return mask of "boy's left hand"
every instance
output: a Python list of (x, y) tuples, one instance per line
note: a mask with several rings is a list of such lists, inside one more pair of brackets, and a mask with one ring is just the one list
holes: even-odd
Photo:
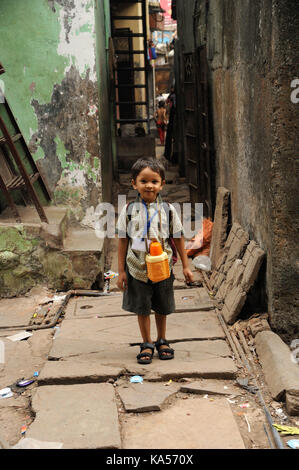
[(191, 283), (194, 282), (194, 277), (192, 271), (188, 268), (184, 268), (183, 271), (184, 276), (187, 283)]

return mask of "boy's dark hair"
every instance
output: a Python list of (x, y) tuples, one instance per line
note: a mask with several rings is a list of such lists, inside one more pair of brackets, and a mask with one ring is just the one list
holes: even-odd
[(136, 161), (132, 167), (131, 171), (132, 173), (132, 179), (135, 181), (140, 172), (144, 169), (148, 167), (149, 168), (153, 171), (159, 174), (163, 182), (164, 179), (165, 181), (165, 169), (162, 163), (158, 160), (154, 158), (141, 158)]
[(158, 104), (158, 107), (161, 108), (165, 106), (165, 101), (161, 100), (160, 100)]

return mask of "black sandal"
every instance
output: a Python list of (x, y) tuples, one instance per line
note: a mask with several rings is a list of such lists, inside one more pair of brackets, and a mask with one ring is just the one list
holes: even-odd
[[(140, 346), (140, 353), (136, 356), (137, 358), (137, 362), (141, 364), (150, 364), (152, 361), (152, 359), (154, 352), (155, 347), (154, 344), (146, 342), (147, 343), (142, 343)], [(151, 349), (151, 353), (147, 352), (142, 352), (146, 349)]]
[[(170, 348), (169, 346), (170, 346), (168, 342), (164, 339), (161, 338), (160, 340), (155, 343), (156, 348), (158, 352), (159, 358), (161, 360), (166, 360), (173, 359), (174, 357), (174, 349)], [(166, 345), (168, 347), (166, 348), (161, 348), (162, 345)]]

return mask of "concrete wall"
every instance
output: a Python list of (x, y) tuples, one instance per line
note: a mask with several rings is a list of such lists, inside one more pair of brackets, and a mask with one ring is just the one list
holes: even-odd
[[(105, 165), (105, 159), (111, 159), (108, 146), (102, 145), (100, 129), (103, 111), (107, 103), (99, 98), (107, 80), (106, 60), (99, 59), (100, 50), (105, 59), (105, 41), (101, 42), (97, 41), (96, 32), (105, 19), (102, 13), (102, 2), (98, 0), (35, 0), (26, 1), (10, 0), (2, 0), (0, 8), (0, 56), (7, 72), (2, 77), (5, 84), (6, 97), (10, 105), (35, 160), (39, 160), (49, 185), (54, 194), (54, 203), (66, 204), (72, 207), (77, 218), (81, 219), (89, 207), (95, 207), (102, 197), (101, 162), (109, 180), (110, 176), (109, 166)], [(109, 127), (109, 121), (103, 124)]]
[[(299, 328), (298, 303), (298, 268), (296, 263), (298, 223), (296, 219), (297, 181), (295, 173), (296, 152), (298, 156), (298, 119), (299, 105), (291, 102), (291, 81), (298, 77), (297, 60), (299, 25), (298, 4), (297, 0), (210, 0), (206, 11), (206, 2), (198, 0), (197, 7), (199, 14), (196, 31), (195, 47), (207, 42), (211, 89), (214, 143), (216, 152), (216, 187), (223, 186), (231, 191), (232, 221), (240, 223), (266, 252), (268, 258), (260, 279), (260, 300), (264, 302), (270, 314), (271, 326), (287, 341), (291, 338), (298, 338)], [(184, 42), (183, 50), (190, 49), (192, 34), (184, 41), (179, 31), (179, 40)], [(184, 2), (179, 2), (178, 19), (183, 6)], [(188, 16), (187, 11), (182, 14)]]
[(298, 337), (299, 323), (296, 293), (298, 282), (298, 269), (296, 265), (296, 248), (297, 242), (295, 213), (297, 180), (295, 174), (295, 156), (298, 151), (298, 106), (291, 101), (291, 82), (297, 75), (296, 42), (298, 45), (299, 18), (297, 1), (289, 0), (261, 0), (257, 1), (241, 0), (222, 2), (215, 0), (210, 2), (207, 29), (207, 42), (210, 61), (217, 176), (217, 186), (227, 187), (231, 192), (232, 220), (240, 223), (267, 253), (267, 264), (265, 272), (265, 280), (271, 324), (286, 340), (291, 337)]

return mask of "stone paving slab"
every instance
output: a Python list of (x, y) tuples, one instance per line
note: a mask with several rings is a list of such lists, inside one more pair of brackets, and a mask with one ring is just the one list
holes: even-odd
[(15, 298), (16, 297), (8, 299), (1, 299), (0, 304), (0, 327), (9, 327), (24, 326), (29, 325), (30, 320), (32, 317), (38, 304), (37, 303), (34, 297), (25, 297)]
[(214, 302), (209, 296), (205, 289), (206, 288), (197, 288), (195, 289), (183, 289), (175, 290), (174, 292), (176, 308), (176, 312), (196, 311), (203, 310), (203, 311), (207, 310), (214, 309)]
[(38, 387), (32, 399), (32, 407), (37, 416), (26, 432), (26, 437), (47, 441), (56, 441), (63, 442), (63, 448), (74, 449), (80, 449), (121, 448), (121, 443), (117, 409), (116, 405), (114, 387), (110, 384), (83, 384), (79, 385), (66, 385)]
[(224, 385), (224, 383), (216, 380), (209, 380), (203, 379), (205, 380), (198, 380), (191, 383), (184, 384), (180, 387), (180, 391), (182, 392), (198, 394), (219, 395), (241, 395), (241, 391), (236, 387), (232, 385)]
[(194, 378), (202, 377), (203, 378), (215, 378), (230, 379), (235, 378), (238, 370), (231, 358), (211, 358), (209, 359), (189, 361), (191, 362), (177, 360), (165, 361), (161, 361), (157, 359), (151, 369), (146, 371), (145, 377), (149, 380), (157, 381), (160, 380), (170, 380), (187, 377)]
[(110, 295), (97, 298), (93, 297), (89, 297), (71, 298), (69, 301), (65, 311), (65, 319), (76, 318), (91, 318), (95, 317), (120, 316), (125, 316), (136, 315), (132, 313), (122, 310), (122, 293), (114, 293)]
[[(122, 293), (114, 293), (109, 296), (105, 296), (97, 298), (89, 297), (72, 298), (68, 303), (65, 313), (65, 319), (76, 318), (110, 317), (115, 316), (133, 316), (136, 314), (122, 310)], [(209, 310), (214, 308), (214, 304), (204, 288), (196, 288), (191, 291), (188, 289), (184, 289), (176, 290), (175, 293), (176, 312), (190, 311)]]
[[(236, 374), (237, 370), (226, 342), (222, 340), (215, 340), (211, 341), (197, 341), (170, 343), (175, 350), (175, 358), (172, 360), (159, 360), (156, 351), (152, 363), (148, 365), (142, 365), (137, 363), (136, 357), (139, 352), (139, 346), (102, 344), (102, 349), (92, 354), (83, 354), (75, 358), (71, 356), (64, 356), (65, 361), (53, 361), (53, 364), (63, 362), (73, 362), (75, 369), (76, 363), (82, 372), (81, 380), (83, 381), (84, 369), (79, 363), (84, 363), (96, 368), (101, 364), (102, 366), (117, 367), (125, 369), (127, 375), (141, 375), (150, 380), (165, 380), (186, 377), (234, 378)], [(51, 367), (53, 372), (52, 379), (54, 380), (55, 365)], [(86, 382), (88, 379), (88, 374), (86, 374)], [(58, 370), (58, 379), (60, 371)]]
[[(14, 342), (4, 337), (0, 337), (0, 339), (4, 348), (4, 361), (2, 365), (0, 361), (0, 389), (8, 386), (23, 377), (27, 378), (32, 377), (35, 371), (39, 371), (47, 359), (52, 342), (52, 330), (50, 329), (33, 331), (32, 336), (24, 340)], [(14, 333), (12, 331), (6, 332), (6, 335)], [(15, 331), (15, 333), (19, 333), (19, 331)]]
[(167, 339), (170, 340), (210, 339), (225, 339), (226, 337), (215, 312), (211, 311), (208, 312), (202, 311), (196, 312), (186, 312), (169, 315), (167, 322)]
[(240, 284), (233, 289), (229, 291), (229, 292), (224, 300), (224, 305), (221, 312), (227, 324), (233, 324), (237, 318), (241, 311), (245, 303), (247, 297)]
[(126, 412), (141, 412), (160, 411), (163, 404), (168, 398), (179, 390), (180, 386), (179, 384), (174, 383), (168, 386), (163, 385), (165, 384), (143, 382), (141, 383), (128, 383), (128, 385), (124, 385), (117, 387), (117, 391), (120, 396)]
[(219, 187), (217, 191), (216, 205), (214, 215), (214, 222), (211, 242), (210, 255), (212, 270), (215, 268), (217, 260), (218, 260), (223, 252), (223, 250), (227, 236), (227, 226), (228, 222), (229, 210), (230, 193), (227, 189), (223, 187)]
[[(91, 353), (97, 352), (108, 345), (131, 344), (141, 343), (141, 341), (137, 318), (128, 315), (128, 317), (108, 318), (99, 318), (64, 320), (58, 337), (53, 341), (53, 345), (49, 355), (50, 359), (58, 359), (67, 356)], [(168, 316), (167, 327), (167, 339), (170, 341), (176, 340), (199, 339), (225, 339), (225, 335), (215, 312), (200, 312), (191, 312), (175, 313)], [(152, 315), (151, 327), (152, 337), (155, 338), (156, 334), (155, 322)]]
[(121, 375), (124, 369), (121, 367), (106, 366), (99, 363), (85, 363), (75, 360), (73, 361), (47, 361), (39, 375), (38, 380), (38, 385), (63, 384), (67, 384), (99, 382), (105, 382), (109, 379), (115, 379)]
[(192, 395), (189, 399), (177, 401), (174, 405), (169, 408), (163, 410), (159, 413), (138, 415), (137, 417), (133, 416), (128, 416), (123, 424), (123, 429), (124, 433), (123, 444), (123, 449), (245, 449), (244, 443), (233, 415), (229, 404), (225, 398), (216, 399), (212, 402), (203, 398)]

